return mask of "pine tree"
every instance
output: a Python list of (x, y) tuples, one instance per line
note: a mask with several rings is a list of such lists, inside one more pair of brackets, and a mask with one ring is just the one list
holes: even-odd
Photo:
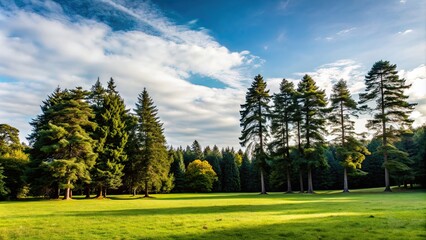
[(221, 166), (222, 158), (222, 154), (219, 149), (216, 145), (214, 145), (213, 150), (209, 151), (206, 152), (205, 157), (206, 159), (212, 167), (215, 172), (217, 176), (218, 180), (213, 183), (213, 191), (218, 192), (222, 191), (222, 182), (223, 178)]
[(247, 153), (245, 153), (243, 154), (242, 163), (239, 169), (240, 183), (242, 193), (243, 192), (247, 192), (252, 191), (252, 175), (251, 162), (249, 158)]
[(127, 156), (124, 150), (128, 139), (127, 127), (126, 126), (127, 111), (125, 108), (124, 101), (116, 90), (116, 86), (112, 77), (104, 94), (99, 79), (93, 87), (93, 96), (94, 108), (96, 115), (95, 119), (96, 119), (98, 126), (95, 136), (98, 143), (96, 150), (98, 157), (93, 170), (93, 178), (99, 190), (98, 197), (106, 197), (106, 189), (108, 188), (115, 189), (122, 185), (122, 179), (124, 166), (124, 162), (127, 160)]
[(238, 167), (235, 161), (235, 156), (234, 152), (229, 149), (227, 149), (223, 152), (222, 169), (223, 169), (222, 176), (223, 174), (222, 180), (222, 186), (223, 186), (222, 190), (225, 192), (236, 192), (241, 190), (240, 182), (240, 178), (239, 174)]
[(170, 164), (167, 152), (166, 141), (163, 132), (163, 127), (158, 116), (157, 115), (158, 111), (145, 88), (142, 93), (139, 95), (135, 111), (138, 117), (138, 125), (137, 129), (139, 142), (139, 152), (140, 150), (139, 158), (141, 169), (139, 170), (141, 175), (140, 178), (144, 186), (145, 193), (145, 197), (149, 197), (149, 189), (155, 186), (161, 185), (161, 183), (164, 179), (168, 178), (168, 174), (170, 169)]
[(194, 140), (193, 144), (191, 146), (192, 155), (195, 161), (195, 159), (203, 160), (204, 158), (204, 156), (201, 145), (199, 143), (197, 140)]
[(294, 84), (285, 79), (284, 78), (280, 84), (280, 91), (278, 94), (274, 94), (273, 98), (274, 106), (272, 117), (271, 131), (274, 137), (274, 141), (271, 142), (270, 146), (272, 150), (273, 155), (283, 164), (286, 172), (287, 182), (287, 194), (292, 192), (290, 171), (292, 166), (292, 159), (290, 153), (290, 144), (289, 146), (291, 128), (290, 128), (293, 121), (294, 105), (294, 101), (295, 93)]
[(319, 90), (314, 80), (309, 75), (305, 75), (299, 83), (298, 88), (299, 98), (302, 103), (300, 111), (302, 119), (302, 135), (305, 141), (304, 143), (303, 156), (307, 163), (308, 179), (308, 193), (313, 193), (312, 174), (312, 168), (323, 166), (328, 166), (324, 154), (325, 115), (327, 103), (324, 90)]
[(370, 154), (367, 148), (359, 141), (355, 138), (354, 127), (354, 122), (351, 117), (357, 117), (357, 104), (352, 97), (345, 81), (341, 78), (333, 87), (333, 91), (330, 98), (331, 103), (329, 119), (332, 124), (332, 132), (337, 138), (338, 143), (337, 154), (340, 161), (344, 169), (344, 187), (343, 192), (349, 192), (347, 170), (349, 169), (353, 171), (360, 168), (366, 154)]
[(55, 111), (52, 109), (61, 103), (67, 92), (57, 87), (51, 95), (45, 100), (40, 108), (41, 108), (42, 113), (30, 122), (33, 129), (28, 138), (30, 146), (32, 146), (29, 151), (30, 157), (29, 169), (27, 175), (28, 180), (31, 184), (31, 194), (38, 196), (44, 196), (48, 195), (52, 198), (59, 198), (60, 194), (60, 189), (58, 180), (52, 176), (47, 164), (45, 164), (48, 158), (50, 158), (50, 154), (43, 151), (40, 149), (45, 145), (49, 145), (54, 144), (55, 139), (42, 138), (42, 130), (48, 128), (48, 124), (50, 121), (54, 121), (54, 117)]
[[(365, 93), (360, 94), (360, 104), (366, 104), (361, 107), (375, 114), (373, 118), (367, 122), (367, 128), (377, 131), (378, 135), (382, 138), (382, 145), (380, 151), (383, 155), (385, 174), (385, 191), (391, 191), (390, 187), (389, 170), (397, 170), (408, 166), (398, 161), (397, 155), (401, 155), (392, 144), (397, 138), (400, 132), (396, 129), (406, 129), (410, 127), (413, 121), (408, 117), (414, 108), (415, 104), (411, 104), (407, 102), (408, 96), (404, 95), (404, 91), (412, 85), (406, 85), (404, 78), (400, 79), (395, 64), (390, 64), (390, 62), (381, 60), (375, 63), (372, 68), (365, 77), (365, 82), (366, 88)], [(376, 99), (376, 105), (372, 110), (366, 103)], [(391, 154), (396, 156), (392, 158)]]
[(92, 110), (85, 100), (87, 93), (80, 88), (69, 91), (67, 90), (63, 91), (63, 95), (59, 102), (47, 110), (51, 120), (35, 134), (38, 138), (33, 147), (44, 153), (45, 157), (42, 161), (47, 165), (53, 176), (60, 183), (60, 187), (65, 188), (65, 194), (64, 199), (71, 199), (71, 190), (74, 186), (73, 183), (80, 179), (84, 182), (90, 182), (89, 168), (93, 167), (96, 155), (93, 151), (92, 146), (94, 142), (88, 132), (92, 131), (97, 125), (90, 121), (92, 114)]
[(241, 114), (240, 125), (242, 128), (242, 134), (240, 138), (240, 143), (242, 147), (246, 146), (250, 148), (253, 144), (254, 145), (256, 161), (260, 170), (261, 190), (261, 194), (266, 194), (265, 183), (265, 170), (267, 163), (267, 156), (264, 149), (268, 135), (268, 126), (267, 122), (271, 113), (269, 105), (270, 98), (269, 92), (266, 88), (267, 86), (261, 75), (257, 75), (254, 80), (251, 86), (246, 93), (246, 103), (241, 106), (240, 116)]
[(183, 158), (183, 154), (181, 150), (180, 149), (176, 150), (177, 151), (171, 149), (170, 151), (169, 149), (169, 153), (171, 156), (173, 161), (171, 165), (170, 172), (173, 173), (174, 177), (174, 186), (173, 191), (176, 192), (183, 192), (185, 189), (185, 171), (186, 171)]

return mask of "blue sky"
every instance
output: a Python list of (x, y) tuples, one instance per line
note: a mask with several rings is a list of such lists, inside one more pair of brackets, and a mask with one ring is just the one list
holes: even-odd
[[(40, 113), (39, 104), (59, 85), (64, 88), (79, 86), (89, 88), (99, 76), (104, 83), (113, 76), (128, 108), (133, 108), (138, 94), (145, 86), (154, 99), (165, 127), (168, 143), (175, 146), (190, 144), (195, 138), (204, 146), (213, 144), (238, 147), (239, 127), (239, 105), (243, 103), (246, 90), (254, 76), (259, 73), (265, 77), (272, 92), (276, 91), (282, 78), (288, 78), (296, 83), (304, 73), (312, 75), (320, 87), (329, 93), (333, 83), (342, 78), (346, 80), (355, 98), (364, 89), (363, 78), (373, 63), (381, 59), (397, 64), (400, 75), (414, 86), (408, 91), (410, 101), (419, 103), (412, 116), (417, 127), (426, 122), (426, 4), (422, 1), (405, 0), (361, 1), (310, 1), (298, 0), (276, 1), (221, 1), (170, 1), (166, 0), (146, 1), (102, 0), (88, 1), (19, 1), (0, 0), (0, 120), (21, 129), (21, 139), (25, 138), (31, 130), (28, 121)], [(357, 121), (357, 131), (364, 131), (365, 116)]]

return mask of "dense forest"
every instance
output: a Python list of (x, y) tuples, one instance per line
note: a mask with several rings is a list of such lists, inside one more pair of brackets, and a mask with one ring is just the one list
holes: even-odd
[[(150, 193), (189, 192), (260, 192), (264, 194), (271, 191), (314, 193), (314, 189), (341, 189), (346, 193), (352, 188), (376, 187), (385, 186), (385, 191), (391, 191), (390, 186), (397, 185), (403, 187), (426, 186), (426, 126), (413, 128), (409, 116), (416, 104), (407, 102), (408, 97), (403, 92), (410, 87), (398, 75), (395, 65), (385, 61), (377, 61), (365, 77), (365, 92), (360, 94), (358, 102), (354, 100), (345, 80), (340, 80), (333, 86), (332, 94), (328, 97), (311, 76), (305, 74), (295, 87), (293, 82), (283, 79), (280, 85), (280, 91), (271, 95), (261, 75), (256, 76), (247, 91), (245, 101), (241, 106), (241, 132), (240, 143), (244, 150), (211, 146), (202, 147), (197, 140), (185, 147), (168, 147), (164, 133), (164, 128), (153, 100), (145, 88), (141, 92), (132, 111), (127, 109), (112, 77), (105, 88), (98, 79), (91, 89), (56, 89), (41, 103), (41, 113), (31, 121), (32, 132), (28, 137), (29, 146), (20, 142), (18, 129), (6, 124), (0, 124), (0, 199), (14, 199), (30, 196), (71, 199), (73, 194), (103, 198), (111, 194), (143, 194), (148, 198)], [(362, 114), (370, 116), (367, 125), (368, 133), (360, 134), (354, 131), (354, 119)]]

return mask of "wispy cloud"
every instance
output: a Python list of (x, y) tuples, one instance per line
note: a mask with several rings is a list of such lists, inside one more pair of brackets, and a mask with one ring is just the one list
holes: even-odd
[(331, 34), (325, 37), (318, 37), (314, 39), (316, 40), (322, 40), (331, 41), (340, 39), (345, 37), (349, 35), (349, 34), (357, 29), (356, 27), (353, 27), (349, 28), (343, 29), (337, 32)]
[(353, 27), (351, 28), (344, 29), (336, 33), (336, 35), (344, 35), (349, 33), (357, 29), (354, 27)]
[(414, 31), (411, 29), (406, 29), (408, 30), (398, 32), (398, 34), (403, 35), (409, 34), (410, 33)]
[[(12, 81), (0, 82), (0, 120), (20, 128), (22, 139), (30, 132), (29, 120), (38, 114), (41, 102), (59, 85), (63, 88), (72, 88), (76, 86), (90, 87), (99, 75), (104, 82), (110, 77), (114, 77), (118, 85), (118, 89), (126, 101), (128, 108), (133, 108), (137, 96), (143, 87), (147, 87), (159, 109), (159, 113), (165, 127), (165, 131), (169, 144), (176, 145), (190, 144), (196, 138), (203, 144), (213, 144), (238, 147), (239, 127), (239, 105), (244, 99), (245, 88), (251, 77), (250, 71), (262, 64), (263, 60), (251, 55), (249, 51), (233, 52), (219, 43), (205, 31), (191, 29), (187, 26), (176, 25), (153, 9), (145, 9), (148, 15), (141, 14), (141, 9), (132, 9), (111, 1), (104, 1), (109, 5), (133, 17), (149, 23), (152, 28), (157, 29), (160, 35), (154, 34), (140, 30), (126, 31), (114, 31), (104, 23), (85, 19), (71, 20), (59, 11), (55, 13), (59, 18), (51, 18), (32, 12), (17, 9), (13, 11), (0, 11), (0, 77), (6, 77)], [(194, 74), (215, 79), (224, 83), (228, 87), (220, 89), (191, 84), (188, 80)]]

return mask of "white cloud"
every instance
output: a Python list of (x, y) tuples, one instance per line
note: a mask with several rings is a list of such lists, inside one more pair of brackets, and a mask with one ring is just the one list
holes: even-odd
[[(159, 114), (164, 124), (166, 136), (169, 144), (178, 145), (190, 144), (195, 138), (203, 144), (238, 147), (239, 127), (239, 106), (244, 100), (244, 86), (248, 80), (246, 72), (262, 63), (261, 59), (251, 55), (249, 51), (232, 52), (217, 42), (204, 31), (191, 30), (184, 26), (176, 26), (160, 15), (155, 15), (153, 10), (146, 10), (150, 14), (141, 16), (140, 12), (123, 7), (111, 1), (106, 2), (130, 15), (149, 21), (153, 28), (161, 30), (161, 35), (150, 34), (142, 31), (114, 31), (108, 26), (98, 22), (86, 20), (70, 21), (64, 16), (60, 18), (50, 18), (34, 13), (19, 10), (12, 12), (0, 12), (0, 75), (13, 81), (0, 82), (0, 120), (19, 128), (23, 140), (31, 130), (28, 121), (39, 113), (39, 104), (59, 85), (63, 88), (82, 86), (88, 90), (99, 75), (104, 84), (111, 76), (116, 80), (118, 89), (126, 101), (127, 108), (133, 108), (137, 96), (145, 86), (159, 108)], [(206, 76), (222, 82), (227, 86), (225, 89), (211, 88), (192, 84), (186, 80), (193, 75)]]
[(344, 35), (349, 33), (355, 30), (357, 28), (354, 27), (350, 28), (344, 29), (336, 33), (336, 35)]
[(399, 34), (402, 35), (404, 35), (408, 34), (414, 31), (412, 29), (408, 29), (406, 30), (402, 32), (401, 31), (397, 33)]

